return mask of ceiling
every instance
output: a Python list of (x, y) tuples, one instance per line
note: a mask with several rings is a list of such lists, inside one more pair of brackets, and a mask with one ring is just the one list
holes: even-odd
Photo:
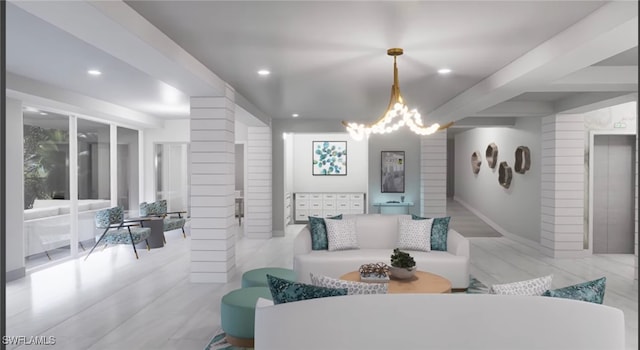
[[(637, 5), (633, 0), (612, 5), (605, 1), (432, 1), (412, 2), (390, 1), (326, 2), (304, 1), (132, 1), (122, 2), (18, 2), (7, 5), (7, 70), (11, 73), (105, 101), (157, 118), (187, 118), (189, 97), (215, 92), (216, 78), (231, 85), (242, 98), (245, 114), (263, 114), (271, 118), (291, 118), (291, 113), (299, 113), (301, 119), (320, 119), (374, 121), (388, 104), (394, 62), (385, 52), (390, 47), (403, 47), (405, 54), (398, 58), (400, 87), (408, 106), (418, 108), (425, 120), (450, 121), (468, 117), (515, 116), (533, 115), (569, 109), (579, 100), (583, 104), (637, 92)], [(101, 77), (87, 76), (86, 70), (95, 66), (104, 71)], [(447, 67), (452, 73), (440, 76), (436, 70)], [(258, 69), (270, 69), (270, 76), (257, 75)], [(128, 43), (139, 43), (125, 51)], [(510, 112), (519, 107), (517, 115)]]

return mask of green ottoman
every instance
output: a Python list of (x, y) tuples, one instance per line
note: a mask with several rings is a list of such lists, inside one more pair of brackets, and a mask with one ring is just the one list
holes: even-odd
[(245, 272), (242, 276), (242, 288), (251, 287), (268, 287), (266, 275), (269, 274), (276, 277), (292, 281), (296, 281), (296, 273), (292, 270), (283, 268), (272, 267), (262, 268), (252, 270)]
[(254, 348), (254, 336), (255, 306), (259, 297), (272, 300), (272, 296), (268, 287), (250, 287), (232, 291), (223, 296), (221, 303), (221, 326), (226, 334), (226, 338), (228, 343), (234, 346)]

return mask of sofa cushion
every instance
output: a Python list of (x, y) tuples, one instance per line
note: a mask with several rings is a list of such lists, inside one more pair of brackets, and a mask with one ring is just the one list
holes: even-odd
[[(431, 230), (431, 249), (439, 251), (447, 251), (447, 236), (449, 228), (450, 217), (443, 217), (439, 218), (433, 218), (434, 221)], [(422, 217), (412, 214), (412, 220), (426, 220), (430, 218)]]
[(320, 275), (315, 275), (311, 272), (310, 278), (313, 285), (322, 287), (333, 288), (343, 288), (347, 289), (349, 295), (358, 294), (386, 294), (388, 290), (388, 283), (370, 283), (342, 280)]
[(331, 251), (351, 249), (358, 249), (359, 247), (356, 232), (356, 224), (355, 220), (326, 219), (325, 222), (327, 228), (328, 246), (328, 250)]
[(604, 296), (606, 284), (606, 276), (599, 279), (570, 286), (558, 289), (545, 291), (542, 295), (546, 296), (571, 299), (590, 302), (593, 303), (602, 304)]
[(274, 304), (278, 304), (325, 297), (347, 295), (347, 289), (338, 289), (314, 286), (312, 285), (290, 281), (267, 274), (268, 285), (273, 298)]
[(396, 247), (400, 249), (415, 250), (427, 252), (431, 250), (431, 245), (430, 241), (431, 233), (431, 227), (433, 223), (433, 219), (425, 220), (416, 220), (398, 219), (399, 231), (398, 240)]
[[(312, 250), (324, 250), (328, 249), (328, 244), (327, 231), (325, 222), (324, 218), (315, 217), (309, 216), (309, 229), (311, 233), (312, 245)], [(332, 219), (342, 219), (342, 214), (329, 218)]]
[(398, 219), (411, 218), (411, 215), (393, 215), (371, 214), (355, 215), (358, 242), (361, 249), (393, 249), (397, 243), (398, 237)]
[(546, 276), (534, 279), (510, 283), (504, 284), (496, 284), (491, 286), (489, 292), (490, 294), (513, 295), (540, 296), (551, 287), (552, 275)]

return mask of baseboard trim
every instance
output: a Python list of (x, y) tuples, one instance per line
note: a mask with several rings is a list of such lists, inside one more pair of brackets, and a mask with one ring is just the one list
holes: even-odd
[(541, 251), (543, 246), (541, 244), (522, 237), (510, 232), (506, 230), (496, 223), (490, 219), (466, 202), (458, 197), (454, 195), (453, 199), (459, 203), (478, 217), (491, 227), (504, 236), (517, 242), (525, 245), (536, 250)]
[(6, 282), (8, 282), (22, 278), (26, 277), (26, 270), (25, 266), (20, 268), (9, 271), (6, 272)]

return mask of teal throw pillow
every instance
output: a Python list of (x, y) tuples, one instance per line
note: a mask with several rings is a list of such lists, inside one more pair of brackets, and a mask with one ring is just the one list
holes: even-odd
[[(309, 216), (309, 226), (311, 234), (312, 246), (312, 250), (328, 250), (328, 244), (327, 231), (325, 222), (324, 218), (314, 217)], [(335, 219), (342, 220), (342, 214), (329, 218), (331, 219)]]
[(606, 284), (606, 277), (602, 277), (602, 278), (558, 289), (545, 291), (541, 296), (546, 296), (571, 299), (595, 303), (602, 304), (604, 296)]
[(268, 285), (273, 298), (274, 304), (279, 304), (317, 298), (348, 295), (348, 290), (345, 288), (331, 288), (315, 286), (307, 284), (294, 282), (283, 279), (267, 274)]
[[(447, 251), (447, 236), (449, 228), (450, 216), (446, 217), (434, 218), (433, 224), (431, 230), (431, 250), (440, 251)], [(430, 218), (421, 217), (412, 213), (412, 220), (425, 220)]]

